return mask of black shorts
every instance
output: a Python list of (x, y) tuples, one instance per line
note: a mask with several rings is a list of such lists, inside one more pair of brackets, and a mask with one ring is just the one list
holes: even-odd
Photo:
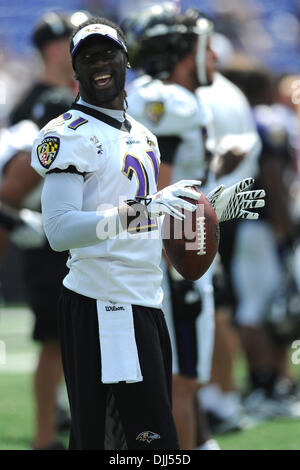
[(28, 298), (28, 303), (35, 316), (35, 322), (33, 332), (33, 338), (34, 340), (43, 342), (47, 340), (58, 340), (57, 314), (58, 310), (58, 302), (62, 285), (62, 281), (68, 271), (66, 264), (68, 253), (66, 252), (59, 253), (53, 251), (47, 242), (46, 246), (36, 249), (24, 250), (23, 262), (24, 276), (24, 282)]
[(123, 449), (138, 449), (143, 450), (166, 449), (179, 450), (177, 434), (172, 414), (171, 402), (172, 394), (172, 358), (170, 341), (163, 313), (157, 309), (137, 306), (133, 306), (134, 327), (143, 381), (135, 383), (120, 382), (115, 384), (102, 384), (101, 379), (101, 364), (96, 301), (63, 288), (59, 308), (59, 329), (64, 370), (70, 404), (72, 427), (71, 425), (70, 449), (82, 450), (87, 449), (106, 450)]
[(173, 280), (168, 271), (168, 279), (171, 296), (172, 312), (172, 317), (174, 328), (178, 361), (179, 374), (189, 378), (197, 378), (198, 344), (196, 326), (196, 322), (199, 314), (201, 314), (202, 306), (202, 301), (200, 293), (193, 281), (181, 280), (179, 281)]
[(235, 310), (237, 303), (236, 295), (232, 279), (232, 275), (231, 271), (232, 267), (232, 260), (234, 252), (235, 242), (238, 224), (240, 223), (240, 220), (236, 219), (220, 223), (220, 237), (219, 252), (221, 260), (221, 271), (216, 274), (214, 281), (215, 303), (216, 307), (228, 307)]

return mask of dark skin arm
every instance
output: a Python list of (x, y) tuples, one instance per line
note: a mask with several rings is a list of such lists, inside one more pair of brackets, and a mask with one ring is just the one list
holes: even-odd
[[(7, 204), (16, 208), (20, 207), (21, 203), (28, 194), (39, 185), (41, 178), (33, 169), (30, 165), (30, 161), (31, 157), (30, 153), (22, 151), (16, 154), (8, 163), (5, 168), (3, 181), (0, 188), (0, 200)], [(7, 232), (0, 228), (0, 258), (2, 258), (7, 247), (8, 239)]]
[(172, 173), (172, 165), (167, 163), (161, 163), (159, 171), (159, 176), (158, 180), (157, 189), (159, 191), (166, 187), (166, 186), (170, 185), (171, 181)]
[(288, 190), (285, 186), (283, 179), (283, 172), (284, 170), (281, 163), (278, 159), (270, 158), (265, 158), (261, 163), (261, 178), (262, 184), (266, 192), (266, 208), (268, 215), (277, 235), (283, 239), (290, 237), (293, 232), (293, 224), (289, 212), (289, 203), (290, 203)]
[(19, 207), (24, 199), (31, 191), (37, 187), (41, 180), (41, 178), (30, 165), (30, 153), (24, 152), (19, 152), (10, 160), (5, 169), (4, 178), (0, 188), (0, 200), (15, 207)]
[(215, 157), (212, 163), (212, 171), (214, 172), (217, 179), (234, 171), (237, 166), (243, 161), (246, 156), (246, 153), (242, 152), (238, 149), (233, 148), (232, 150), (226, 152)]

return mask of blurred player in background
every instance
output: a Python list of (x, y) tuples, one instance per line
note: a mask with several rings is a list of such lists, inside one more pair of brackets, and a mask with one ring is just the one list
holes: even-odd
[[(195, 176), (202, 180), (205, 188), (209, 188), (215, 180), (215, 176), (211, 169), (215, 144), (212, 118), (203, 100), (199, 101), (195, 93), (199, 86), (211, 84), (215, 70), (216, 57), (210, 46), (210, 38), (213, 28), (212, 22), (198, 11), (190, 8), (181, 17), (174, 5), (166, 2), (160, 6), (146, 8), (125, 20), (123, 26), (127, 34), (130, 58), (134, 69), (145, 73), (128, 86), (128, 108), (135, 118), (150, 128), (157, 137), (162, 154), (162, 160), (159, 179), (159, 187), (163, 187), (180, 178)], [(214, 329), (214, 304), (211, 268), (198, 282), (186, 282), (170, 265), (168, 271), (165, 266), (164, 287), (166, 294), (164, 308), (171, 336), (173, 351), (173, 409), (182, 449), (196, 449), (196, 415), (195, 411), (196, 393), (200, 383), (209, 381), (213, 347)], [(199, 436), (199, 449), (217, 449), (218, 445), (211, 437), (203, 415), (201, 421), (201, 436)], [(228, 147), (222, 154), (222, 158), (226, 159), (225, 152), (230, 158), (230, 151)]]
[[(278, 416), (299, 417), (299, 398), (290, 377), (287, 353), (287, 349), (294, 339), (298, 338), (300, 314), (299, 303), (299, 293), (295, 287), (293, 269), (291, 261), (294, 255), (294, 245), (298, 237), (297, 224), (292, 212), (291, 186), (297, 177), (295, 155), (288, 125), (291, 121), (286, 119), (287, 114), (278, 102), (278, 91), (275, 78), (267, 71), (261, 68), (245, 68), (227, 70), (226, 75), (238, 85), (248, 97), (254, 112), (255, 120), (262, 142), (262, 151), (259, 162), (259, 174), (257, 182), (267, 190), (266, 206), (256, 227), (243, 222), (239, 226), (236, 237), (235, 256), (233, 262), (233, 278), (238, 300), (236, 318), (248, 364), (250, 393), (246, 401), (246, 408), (249, 413), (261, 418), (272, 418)], [(294, 308), (292, 304), (295, 294), (298, 299)]]
[[(6, 166), (1, 189), (1, 199), (16, 207), (28, 207), (40, 212), (41, 180), (31, 168), (29, 153), (14, 154), (14, 146), (24, 146), (24, 140), (28, 143), (26, 150), (30, 153), (34, 137), (33, 132), (27, 135), (26, 129), (31, 126), (28, 120), (34, 121), (40, 127), (67, 109), (75, 98), (76, 88), (72, 66), (69, 54), (69, 38), (78, 21), (83, 21), (88, 17), (84, 12), (62, 13), (49, 12), (40, 19), (33, 32), (32, 39), (35, 46), (41, 55), (43, 66), (42, 74), (39, 81), (28, 90), (21, 102), (16, 105), (11, 114), (10, 121), (14, 126), (8, 130), (10, 146), (3, 148), (3, 160), (8, 159), (10, 163)], [(33, 334), (34, 339), (41, 343), (39, 359), (34, 378), (34, 388), (36, 411), (36, 433), (33, 444), (35, 449), (61, 448), (60, 443), (56, 443), (55, 431), (56, 427), (68, 425), (69, 418), (62, 399), (63, 391), (59, 386), (62, 378), (62, 368), (57, 333), (56, 315), (57, 299), (62, 279), (66, 273), (67, 253), (54, 254), (45, 238), (41, 247), (21, 251), (24, 267), (24, 280), (28, 295), (30, 306), (36, 316), (36, 321)]]
[(33, 109), (33, 113), (36, 117), (35, 122), (28, 120), (24, 120), (10, 128), (2, 130), (0, 157), (1, 169), (0, 201), (17, 210), (22, 208), (20, 214), (21, 220), (16, 219), (9, 227), (11, 234), (4, 230), (6, 219), (0, 219), (0, 224), (3, 228), (1, 234), (1, 252), (4, 253), (8, 239), (22, 249), (23, 261), (23, 276), (28, 298), (28, 304), (35, 316), (33, 339), (41, 344), (39, 358), (34, 377), (35, 414), (35, 435), (32, 448), (54, 450), (63, 448), (61, 444), (56, 441), (56, 414), (57, 392), (62, 379), (62, 367), (57, 332), (57, 296), (59, 295), (62, 279), (66, 272), (67, 253), (54, 253), (50, 248), (43, 231), (40, 212), (41, 208), (41, 202), (42, 180), (30, 166), (30, 159), (32, 144), (40, 128), (50, 119), (64, 112), (74, 100), (73, 95), (67, 88), (57, 88), (41, 94)]
[[(194, 92), (200, 83), (196, 73), (196, 59), (193, 53), (197, 37), (192, 31), (196, 19), (187, 16), (183, 25), (185, 34), (180, 34), (177, 9), (170, 3), (164, 3), (161, 7), (145, 9), (136, 16), (130, 17), (124, 24), (129, 46), (130, 60), (133, 67), (146, 73), (129, 85), (128, 92), (129, 112), (153, 131), (157, 137), (163, 160), (160, 168), (159, 187), (163, 187), (178, 179), (197, 175), (205, 183), (208, 177), (213, 178), (208, 169), (212, 155), (206, 147), (208, 138), (213, 139), (213, 132), (210, 117), (203, 106), (198, 103)], [(196, 429), (195, 398), (199, 380), (204, 381), (209, 379), (214, 330), (214, 312), (211, 273), (207, 273), (197, 284), (185, 281), (171, 266), (165, 267), (164, 286), (165, 295), (164, 310), (171, 335), (173, 351), (173, 410), (182, 449), (196, 449)], [(201, 446), (209, 448), (218, 448), (217, 443), (212, 441), (202, 416), (201, 423)], [(203, 39), (205, 56), (209, 56), (210, 66), (213, 70), (215, 58), (211, 50), (206, 53), (206, 39), (213, 25), (204, 19)], [(159, 33), (164, 28), (164, 34)]]
[(14, 124), (22, 120), (27, 119), (32, 115), (32, 110), (36, 103), (41, 93), (57, 86), (64, 86), (68, 87), (75, 92), (76, 84), (75, 86), (74, 75), (68, 49), (69, 39), (73, 29), (76, 25), (72, 23), (72, 15), (68, 14), (49, 12), (40, 19), (33, 32), (32, 39), (34, 45), (40, 53), (43, 66), (42, 72), (38, 82), (33, 84), (31, 88), (27, 90), (22, 99), (15, 107), (12, 111), (10, 117), (10, 123)]
[[(235, 237), (240, 221), (234, 220), (220, 225), (221, 237), (219, 248), (220, 258), (215, 275), (216, 329), (211, 383), (201, 388), (200, 393), (203, 406), (207, 412), (213, 431), (219, 433), (241, 429), (248, 422), (243, 415), (240, 396), (235, 384), (233, 373), (233, 366), (239, 346), (238, 332), (233, 324), (236, 304), (236, 296), (234, 286), (232, 282), (232, 263), (235, 244)], [(221, 71), (215, 71), (212, 85), (207, 87), (200, 87), (197, 91), (200, 100), (205, 102), (212, 114), (216, 141), (216, 156), (214, 167), (217, 181), (226, 185), (230, 185), (235, 181), (248, 175), (256, 178), (259, 170), (258, 162), (261, 149), (261, 144), (249, 102), (239, 87), (225, 77)], [(212, 46), (216, 51), (218, 59), (217, 69), (221, 70), (234, 56), (234, 50), (229, 40), (220, 34), (212, 35)], [(224, 153), (227, 149), (232, 151)]]

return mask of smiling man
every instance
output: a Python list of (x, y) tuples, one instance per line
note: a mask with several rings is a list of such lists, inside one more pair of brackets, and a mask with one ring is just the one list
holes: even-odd
[[(95, 103), (100, 106), (112, 102), (114, 107), (116, 104), (115, 100), (119, 97), (124, 98), (124, 91), (126, 71), (126, 66), (128, 66), (127, 51), (121, 32), (108, 25), (101, 24), (97, 24), (93, 26), (87, 25), (74, 34), (71, 46), (71, 52), (76, 73), (76, 78), (79, 82), (79, 92), (82, 99), (89, 103)], [(99, 41), (99, 35), (103, 35), (101, 41)], [(81, 46), (84, 41), (84, 47)]]
[[(83, 24), (75, 31), (70, 46), (72, 61), (79, 87), (79, 94), (71, 109), (46, 125), (35, 142), (32, 154), (32, 165), (45, 179), (42, 200), (42, 206), (45, 231), (52, 248), (57, 251), (69, 250), (68, 273), (63, 282), (63, 290), (60, 302), (59, 325), (63, 362), (70, 403), (72, 423), (70, 449), (178, 449), (177, 435), (171, 411), (171, 351), (168, 333), (161, 309), (162, 297), (160, 264), (162, 245), (158, 232), (160, 215), (168, 212), (181, 219), (185, 217), (177, 209), (194, 210), (195, 206), (177, 197), (182, 194), (198, 200), (199, 195), (187, 187), (201, 182), (197, 181), (180, 182), (158, 194), (156, 187), (160, 158), (156, 137), (143, 126), (126, 114), (124, 83), (128, 61), (124, 35), (116, 25), (102, 18), (95, 18)], [(131, 236), (128, 231), (136, 213), (136, 207), (142, 215), (144, 230)]]
[[(59, 326), (64, 370), (70, 403), (72, 425), (71, 430), (70, 449), (163, 449), (178, 450), (178, 439), (171, 408), (172, 359), (169, 335), (161, 308), (163, 296), (161, 285), (162, 273), (160, 266), (162, 243), (160, 235), (161, 215), (170, 214), (181, 221), (185, 217), (181, 210), (194, 211), (197, 206), (179, 197), (184, 196), (197, 200), (201, 195), (190, 187), (201, 184), (199, 180), (183, 180), (157, 192), (160, 155), (156, 138), (149, 130), (126, 113), (125, 73), (128, 66), (127, 49), (122, 31), (114, 24), (102, 18), (95, 18), (81, 25), (71, 39), (71, 52), (73, 65), (79, 85), (79, 94), (71, 109), (46, 125), (39, 133), (32, 150), (32, 167), (45, 178), (42, 197), (42, 208), (45, 231), (52, 248), (57, 251), (70, 250), (69, 272), (63, 281), (63, 291), (60, 299)], [(235, 205), (238, 211), (246, 207), (238, 200)], [(225, 207), (236, 196), (230, 194), (226, 200)]]

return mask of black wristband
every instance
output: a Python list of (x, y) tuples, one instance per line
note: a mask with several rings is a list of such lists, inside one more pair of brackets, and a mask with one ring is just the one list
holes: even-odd
[(142, 204), (142, 201), (139, 200), (139, 198), (135, 199), (132, 199), (124, 201), (127, 205), (135, 210), (135, 214), (131, 215), (128, 215), (128, 218), (129, 224), (138, 217), (142, 216), (146, 218), (148, 218), (148, 211), (146, 205)]
[(20, 219), (19, 211), (16, 209), (4, 204), (0, 201), (0, 227), (4, 229), (9, 232), (13, 231), (15, 229), (19, 226), (23, 224), (23, 222), (21, 218)]

